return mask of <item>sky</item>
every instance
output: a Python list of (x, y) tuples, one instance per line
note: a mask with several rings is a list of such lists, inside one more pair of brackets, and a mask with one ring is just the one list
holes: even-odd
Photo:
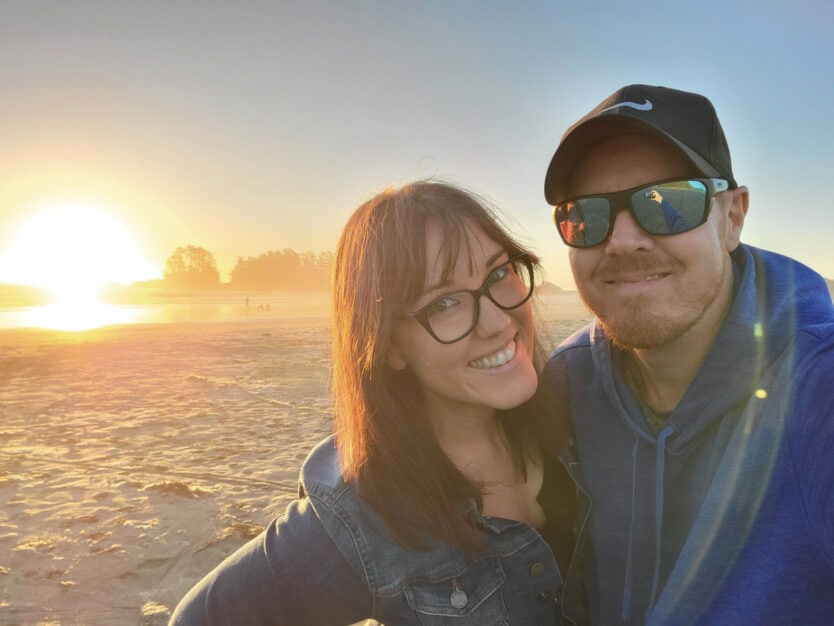
[[(78, 259), (119, 267), (95, 257), (133, 253), (137, 276), (158, 274), (176, 246), (199, 245), (213, 253), (224, 281), (237, 258), (285, 248), (316, 253), (332, 250), (351, 211), (380, 190), (426, 177), (461, 184), (495, 204), (543, 261), (548, 280), (573, 289), (566, 253), (543, 196), (544, 172), (564, 130), (623, 84), (646, 83), (699, 92), (713, 100), (730, 144), (736, 179), (750, 189), (750, 207), (742, 240), (798, 258), (827, 277), (834, 278), (834, 44), (829, 32), (834, 20), (834, 3), (824, 0), (792, 2), (761, 0), (623, 2), (315, 1), (284, 2), (2, 0), (0, 12), (0, 281), (13, 282), (23, 258), (39, 257), (47, 269)], [(32, 225), (46, 211), (80, 206), (124, 227), (95, 231)]]

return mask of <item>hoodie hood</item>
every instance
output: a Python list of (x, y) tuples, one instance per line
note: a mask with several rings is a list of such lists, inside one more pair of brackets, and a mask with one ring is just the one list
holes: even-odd
[[(669, 414), (668, 421), (676, 433), (665, 442), (666, 452), (671, 455), (685, 454), (688, 447), (723, 416), (736, 410), (755, 392), (763, 371), (791, 345), (797, 328), (832, 321), (834, 316), (826, 282), (818, 274), (806, 266), (782, 255), (763, 251), (752, 246), (740, 245), (732, 254), (734, 277), (734, 299), (713, 346), (679, 405)], [(656, 437), (649, 429), (635, 400), (626, 390), (625, 382), (619, 372), (618, 354), (611, 346), (599, 323), (595, 319), (590, 334), (594, 364), (603, 377), (606, 392), (611, 402), (622, 409), (620, 413), (638, 439), (650, 445), (655, 445)]]

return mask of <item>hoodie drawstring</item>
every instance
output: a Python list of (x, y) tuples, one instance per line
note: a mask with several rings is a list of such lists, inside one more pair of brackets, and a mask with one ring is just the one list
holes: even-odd
[(647, 615), (654, 606), (659, 582), (661, 561), (662, 531), (664, 504), (665, 444), (667, 438), (676, 432), (674, 426), (668, 424), (660, 433), (657, 438), (656, 461), (656, 482), (655, 505), (655, 560), (651, 594), (647, 611)]
[(629, 536), (623, 595), (623, 601), (622, 616), (623, 620), (630, 620), (631, 616), (631, 610), (633, 586), (633, 579), (632, 574), (633, 564), (632, 555), (635, 518), (636, 516), (636, 486), (637, 482), (636, 473), (639, 443), (639, 439), (635, 438), (635, 443), (632, 452), (632, 482), (631, 505), (631, 517), (629, 531)]

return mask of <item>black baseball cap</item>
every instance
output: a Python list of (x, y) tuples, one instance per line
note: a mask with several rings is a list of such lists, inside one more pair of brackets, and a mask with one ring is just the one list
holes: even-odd
[(681, 153), (705, 178), (726, 178), (731, 189), (738, 187), (732, 173), (730, 153), (724, 133), (712, 103), (702, 95), (664, 87), (637, 84), (623, 87), (607, 98), (565, 132), (547, 170), (545, 181), (545, 198), (551, 206), (566, 199), (567, 183), (578, 160), (593, 146), (614, 136), (627, 133), (642, 132), (656, 136)]

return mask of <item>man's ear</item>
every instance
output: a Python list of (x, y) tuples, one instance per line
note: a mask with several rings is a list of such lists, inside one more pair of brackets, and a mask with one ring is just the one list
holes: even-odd
[(395, 338), (392, 337), (386, 352), (385, 359), (386, 364), (393, 369), (398, 370), (402, 370), (407, 367), (407, 363), (403, 357)]
[(728, 251), (732, 251), (736, 249), (739, 244), (742, 231), (749, 204), (749, 193), (746, 186), (739, 186), (738, 188), (724, 192), (730, 196), (731, 200), (728, 209), (728, 215), (727, 230), (725, 236), (725, 246)]

